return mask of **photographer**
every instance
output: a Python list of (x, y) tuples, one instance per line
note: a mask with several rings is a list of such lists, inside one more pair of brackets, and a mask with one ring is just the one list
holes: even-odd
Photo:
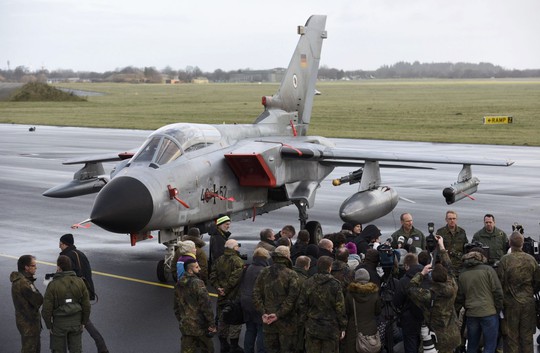
[[(452, 353), (456, 347), (460, 346), (460, 335), (457, 322), (457, 317), (454, 306), (454, 302), (458, 291), (458, 287), (454, 277), (448, 274), (448, 269), (451, 265), (450, 259), (448, 253), (444, 247), (444, 239), (440, 236), (436, 234), (437, 246), (436, 250), (441, 260), (433, 266), (430, 264), (426, 265), (421, 272), (417, 273), (410, 282), (410, 286), (408, 292), (411, 299), (422, 311), (424, 319), (424, 323), (436, 336), (435, 348), (441, 353)], [(431, 286), (427, 289), (420, 286), (429, 274), (431, 277)], [(424, 341), (427, 338), (422, 337)]]

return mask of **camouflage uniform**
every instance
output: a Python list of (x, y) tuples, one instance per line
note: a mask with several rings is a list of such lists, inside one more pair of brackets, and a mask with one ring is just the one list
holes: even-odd
[(534, 293), (540, 290), (540, 270), (536, 261), (532, 256), (522, 251), (513, 248), (511, 253), (503, 256), (500, 261), (497, 270), (500, 281), (503, 289), (504, 301), (504, 319), (501, 323), (503, 329), (504, 349), (504, 353), (533, 353), (533, 336), (535, 332), (536, 319), (535, 302), (533, 297)]
[(293, 269), (298, 275), (298, 284), (300, 289), (296, 307), (296, 323), (297, 321), (296, 330), (297, 341), (296, 350), (298, 352), (304, 352), (305, 344), (305, 328), (304, 323), (300, 319), (300, 312), (298, 304), (305, 281), (309, 278), (307, 271), (301, 268), (294, 266)]
[(46, 326), (50, 331), (50, 348), (53, 353), (62, 353), (66, 352), (66, 340), (70, 353), (76, 353), (82, 352), (82, 344), (81, 340), (82, 326), (88, 322), (91, 310), (88, 291), (85, 284), (81, 278), (77, 277), (74, 271), (64, 271), (55, 274), (52, 281), (48, 286), (45, 293), (42, 314)]
[(354, 277), (354, 270), (349, 267), (347, 263), (339, 260), (335, 260), (332, 265), (331, 274), (335, 278), (341, 283), (344, 295), (349, 284), (353, 281)]
[(300, 289), (298, 276), (296, 272), (292, 270), (292, 264), (289, 258), (275, 252), (272, 256), (273, 264), (263, 269), (257, 278), (253, 292), (253, 301), (255, 306), (258, 311), (264, 314), (277, 314), (278, 320), (269, 325), (263, 323), (264, 340), (265, 348), (268, 353), (291, 352), (295, 352), (297, 341), (296, 329), (297, 323), (295, 319), (296, 313), (296, 305)]
[(17, 272), (12, 272), (9, 279), (12, 283), (12, 297), (15, 309), (16, 317), (16, 325), (21, 335), (22, 353), (40, 352), (40, 343), (41, 321), (39, 309), (43, 303), (43, 297), (34, 284), (35, 278), (31, 275), (29, 275), (25, 273)]
[(419, 230), (413, 226), (410, 233), (406, 234), (402, 226), (391, 235), (392, 239), (392, 244), (391, 244), (394, 249), (398, 248), (398, 238), (402, 235), (405, 239), (405, 244), (408, 243), (409, 238), (413, 239), (412, 244), (417, 250), (417, 253), (421, 251), (426, 249), (426, 239), (423, 233)]
[(505, 232), (496, 227), (495, 226), (492, 233), (488, 233), (484, 227), (473, 235), (472, 241), (475, 242), (476, 241), (481, 242), (485, 246), (489, 246), (489, 256), (488, 260), (489, 264), (493, 264), (501, 258), (507, 252), (508, 248), (508, 238)]
[(238, 299), (240, 295), (240, 281), (242, 276), (244, 263), (237, 251), (226, 247), (223, 255), (218, 258), (212, 266), (212, 270), (210, 276), (210, 283), (216, 288), (224, 288), (225, 296), (218, 296), (217, 304), (218, 326), (218, 335), (222, 341), (227, 339), (238, 340), (241, 331), (242, 325), (229, 325), (224, 323), (222, 313), (223, 305), (228, 301), (232, 301)]
[(442, 236), (444, 241), (444, 247), (448, 250), (448, 254), (450, 258), (452, 265), (452, 270), (453, 274), (457, 275), (462, 265), (462, 257), (464, 254), (464, 247), (468, 242), (465, 230), (457, 225), (455, 231), (451, 231), (447, 224), (446, 226), (441, 228), (436, 231), (436, 234)]
[[(455, 299), (458, 291), (458, 286), (454, 277), (449, 275), (444, 283), (432, 281), (429, 289), (421, 288), (424, 277), (420, 271), (410, 280), (409, 291), (409, 295), (411, 299), (416, 305), (422, 309), (425, 324), (437, 335), (437, 341), (434, 347), (441, 353), (452, 353), (456, 347), (460, 345), (461, 341), (457, 315), (454, 306)], [(450, 265), (450, 259), (446, 250), (438, 250), (443, 264)]]
[(330, 274), (317, 273), (305, 281), (303, 290), (300, 298), (299, 305), (302, 314), (301, 319), (305, 323), (306, 337), (306, 351), (312, 353), (318, 352), (325, 353), (338, 351), (340, 333), (346, 329), (347, 323), (344, 298), (341, 283)]
[(202, 348), (201, 352), (214, 353), (214, 348), (213, 343), (211, 338), (207, 337), (208, 330), (214, 323), (213, 313), (209, 295), (204, 282), (195, 275), (186, 272), (178, 282), (175, 292), (174, 309), (175, 315), (179, 322), (179, 327), (182, 334), (181, 345), (181, 353), (195, 353), (198, 347)]

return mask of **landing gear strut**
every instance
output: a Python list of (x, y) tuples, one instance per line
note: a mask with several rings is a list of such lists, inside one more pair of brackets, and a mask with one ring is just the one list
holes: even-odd
[(314, 244), (318, 245), (319, 241), (323, 238), (323, 232), (322, 227), (320, 223), (316, 221), (311, 221), (307, 222), (308, 217), (307, 210), (307, 201), (304, 199), (298, 200), (293, 201), (299, 212), (300, 229), (304, 229), (308, 231), (310, 235), (310, 244)]
[(175, 250), (175, 246), (177, 242), (175, 239), (166, 243), (162, 243), (167, 247), (165, 258), (158, 262), (156, 271), (157, 277), (159, 281), (165, 283), (168, 281), (168, 277), (170, 276), (174, 283), (175, 279), (171, 277), (173, 276), (171, 270), (173, 265), (172, 260), (174, 256)]
[(167, 283), (169, 276), (173, 282), (176, 282), (176, 279), (172, 277), (172, 266), (176, 266), (176, 264), (172, 262), (175, 252), (177, 243), (181, 238), (184, 233), (182, 230), (174, 229), (170, 229), (166, 230), (159, 230), (159, 243), (161, 243), (167, 247), (164, 259), (160, 260), (157, 265), (156, 271), (157, 277), (160, 282)]

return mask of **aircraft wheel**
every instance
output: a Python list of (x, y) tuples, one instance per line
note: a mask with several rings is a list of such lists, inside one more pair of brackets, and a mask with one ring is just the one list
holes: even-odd
[(160, 260), (157, 265), (157, 277), (159, 281), (165, 283), (167, 282), (167, 278), (165, 270), (165, 262), (164, 260)]
[(309, 231), (310, 237), (310, 243), (312, 244), (316, 244), (316, 246), (323, 237), (323, 232), (322, 227), (320, 223), (316, 221), (310, 221), (306, 223), (305, 230)]
[(539, 337), (538, 335), (536, 340), (538, 345), (540, 345), (540, 335)]

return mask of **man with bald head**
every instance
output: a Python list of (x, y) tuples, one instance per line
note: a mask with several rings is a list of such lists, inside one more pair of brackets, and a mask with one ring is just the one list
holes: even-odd
[(534, 349), (533, 338), (536, 328), (535, 303), (533, 295), (540, 290), (540, 270), (534, 257), (522, 251), (524, 240), (524, 236), (518, 231), (512, 233), (509, 240), (511, 252), (502, 257), (497, 268), (497, 273), (500, 280), (503, 291), (504, 309), (504, 319), (502, 324), (503, 330), (503, 338), (504, 352), (514, 353), (532, 353)]
[(404, 243), (412, 245), (416, 248), (418, 252), (426, 249), (426, 240), (424, 234), (413, 226), (413, 216), (409, 213), (404, 213), (400, 215), (401, 227), (392, 234), (392, 247), (398, 249), (398, 240), (400, 236), (404, 236)]
[(225, 243), (224, 254), (218, 258), (212, 266), (212, 270), (210, 276), (210, 283), (216, 288), (218, 295), (217, 307), (218, 323), (218, 334), (222, 352), (243, 352), (238, 344), (242, 325), (233, 325), (225, 324), (223, 320), (223, 307), (227, 301), (234, 301), (240, 298), (240, 284), (243, 271), (244, 262), (240, 257), (238, 250), (241, 245), (234, 239), (228, 239)]

